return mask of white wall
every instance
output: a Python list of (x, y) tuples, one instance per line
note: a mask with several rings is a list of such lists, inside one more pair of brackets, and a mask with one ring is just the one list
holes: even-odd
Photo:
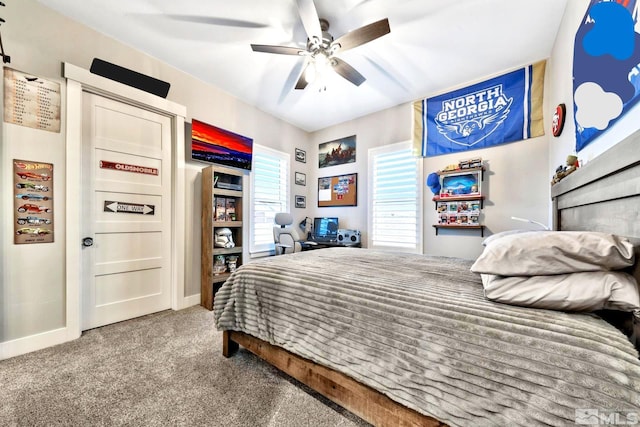
[[(537, 228), (532, 225), (511, 220), (512, 216), (523, 217), (551, 225), (550, 182), (558, 166), (565, 163), (566, 156), (575, 152), (575, 126), (573, 120), (573, 88), (572, 79), (574, 38), (590, 0), (570, 0), (567, 5), (556, 41), (546, 67), (544, 99), (545, 136), (482, 150), (476, 150), (458, 154), (424, 158), (424, 176), (460, 159), (481, 156), (486, 162), (488, 168), (482, 188), (486, 199), (481, 219), (486, 226), (485, 235), (516, 228)], [(345, 228), (367, 229), (366, 195), (366, 149), (411, 139), (409, 122), (411, 116), (410, 105), (406, 104), (389, 110), (316, 132), (312, 136), (311, 144), (316, 163), (318, 143), (353, 134), (357, 135), (357, 160), (355, 165), (344, 165), (318, 170), (320, 176), (354, 172), (359, 172), (358, 208), (315, 208), (312, 215), (327, 215), (332, 213), (338, 216)], [(473, 259), (480, 253), (482, 239), (477, 231), (441, 230), (437, 237), (432, 226), (437, 220), (430, 190), (424, 185), (424, 253), (429, 255), (456, 256)], [(640, 122), (640, 105), (637, 105), (612, 127), (577, 154), (582, 161), (589, 161), (637, 130)], [(551, 116), (558, 103), (566, 103), (567, 117), (563, 132), (558, 139), (551, 134)], [(466, 81), (462, 86), (474, 83)], [(425, 94), (426, 98), (437, 94)], [(482, 80), (488, 76), (477, 76)]]
[[(511, 216), (525, 217), (545, 223), (549, 222), (549, 181), (546, 170), (547, 166), (548, 135), (536, 138), (482, 150), (425, 158), (423, 162), (425, 178), (431, 173), (464, 159), (481, 155), (487, 166), (482, 190), (486, 197), (481, 221), (486, 225), (485, 235), (509, 229), (529, 227), (510, 219)], [(316, 170), (311, 190), (317, 191), (317, 177), (358, 172), (358, 207), (313, 208), (312, 216), (339, 216), (340, 228), (361, 229), (363, 243), (367, 238), (367, 151), (373, 147), (411, 140), (412, 131), (412, 104), (405, 104), (390, 109), (313, 133), (311, 139), (311, 153), (307, 152), (307, 158), (318, 164), (318, 144), (356, 133), (356, 163), (330, 167)], [(423, 230), (425, 255), (454, 256), (471, 259), (480, 255), (482, 238), (479, 230), (440, 230), (437, 237), (432, 225), (438, 222), (431, 191), (423, 184), (424, 198), (424, 217)]]
[[(340, 228), (361, 230), (363, 246), (366, 246), (367, 231), (368, 157), (367, 149), (398, 142), (410, 140), (412, 119), (409, 105), (402, 105), (322, 130), (316, 132), (311, 135), (311, 142), (307, 151), (307, 163), (311, 162), (313, 169), (307, 177), (307, 206), (311, 216), (338, 216)], [(357, 207), (317, 207), (318, 178), (356, 172), (358, 174), (357, 191)], [(318, 154), (319, 144), (356, 134), (356, 162), (336, 166), (318, 168), (319, 159)]]
[[(66, 133), (63, 125), (60, 133), (53, 133), (2, 123), (0, 190), (1, 195), (0, 220), (0, 360), (20, 340), (29, 339), (65, 327), (65, 245), (81, 243), (65, 241), (65, 211), (66, 197), (79, 197), (79, 188), (71, 194), (65, 194), (65, 149)], [(307, 133), (242, 102), (224, 92), (157, 60), (70, 20), (46, 8), (33, 0), (10, 1), (2, 11), (6, 23), (2, 26), (3, 48), (11, 57), (10, 68), (62, 83), (63, 101), (61, 123), (65, 123), (65, 83), (61, 73), (63, 61), (89, 70), (93, 58), (97, 57), (171, 83), (168, 100), (187, 106), (187, 122), (194, 118), (253, 138), (256, 143), (289, 152), (293, 159), (295, 146), (306, 148)], [(13, 227), (11, 162), (13, 158), (54, 163), (55, 244), (13, 245)], [(200, 285), (199, 260), (200, 246), (199, 233), (199, 170), (207, 165), (188, 161), (185, 186), (186, 200), (185, 212), (188, 240), (186, 244), (186, 271), (183, 284), (186, 296), (198, 294)], [(309, 175), (310, 163), (297, 168)]]

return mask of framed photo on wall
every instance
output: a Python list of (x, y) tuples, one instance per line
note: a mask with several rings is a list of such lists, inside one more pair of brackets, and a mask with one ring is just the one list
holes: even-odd
[(352, 135), (350, 136), (327, 142), (319, 144), (319, 168), (344, 164), (348, 163), (352, 163), (356, 161), (356, 135)]
[(295, 184), (298, 185), (306, 186), (306, 174), (298, 172), (295, 172)]
[(295, 197), (295, 207), (298, 208), (306, 208), (306, 198), (305, 196), (297, 195)]
[(301, 149), (295, 148), (295, 160), (299, 162), (306, 163), (306, 153), (305, 151)]

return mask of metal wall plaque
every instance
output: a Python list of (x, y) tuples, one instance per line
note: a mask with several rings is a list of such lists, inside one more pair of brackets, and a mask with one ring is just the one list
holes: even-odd
[(5, 122), (52, 132), (60, 132), (61, 96), (60, 83), (55, 82), (4, 67), (4, 118)]
[(19, 244), (42, 243), (49, 243), (54, 241), (53, 200), (53, 164), (47, 163), (13, 159), (14, 183), (14, 243)]

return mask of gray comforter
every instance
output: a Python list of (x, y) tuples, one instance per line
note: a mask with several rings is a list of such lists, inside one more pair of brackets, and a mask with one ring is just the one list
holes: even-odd
[(480, 276), (469, 271), (471, 262), (457, 259), (392, 253), (350, 248), (334, 248), (268, 258), (246, 264), (233, 274), (216, 294), (214, 306), (217, 329), (242, 331), (345, 374), (380, 391), (399, 403), (451, 425), (498, 425), (502, 426), (573, 425), (578, 419), (592, 422), (612, 414), (619, 420), (640, 416), (640, 363), (637, 352), (622, 333), (595, 316), (517, 307), (490, 302), (484, 298)]

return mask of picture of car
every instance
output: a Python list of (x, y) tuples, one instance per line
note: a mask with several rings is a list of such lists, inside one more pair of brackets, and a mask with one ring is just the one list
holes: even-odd
[(40, 194), (32, 193), (24, 193), (22, 194), (18, 194), (17, 193), (16, 198), (20, 198), (26, 200), (45, 200), (43, 201), (49, 200), (49, 197)]
[(20, 217), (17, 219), (17, 223), (21, 225), (26, 224), (33, 225), (50, 224), (51, 220), (49, 219), (36, 217), (34, 216), (28, 216), (24, 217)]
[(21, 171), (16, 174), (22, 179), (34, 179), (46, 181), (52, 178), (48, 175), (44, 174), (40, 174), (32, 172)]
[(49, 212), (52, 210), (48, 207), (44, 206), (40, 206), (33, 204), (24, 204), (17, 208), (17, 211), (23, 213), (23, 212), (36, 213)]
[(43, 228), (39, 228), (25, 227), (26, 228), (21, 228), (16, 231), (17, 236), (18, 235), (26, 234), (33, 235), (41, 235), (50, 234), (51, 230)]
[(17, 189), (27, 188), (33, 190), (42, 192), (46, 192), (49, 191), (49, 187), (43, 185), (31, 183), (32, 182), (24, 182), (16, 184)]

